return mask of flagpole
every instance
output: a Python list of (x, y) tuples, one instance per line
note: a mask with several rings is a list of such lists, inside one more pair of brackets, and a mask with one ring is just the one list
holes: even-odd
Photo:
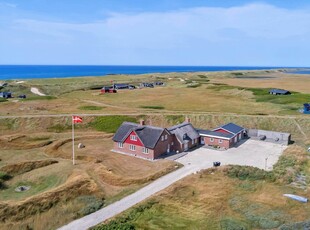
[(75, 160), (74, 145), (74, 120), (72, 115), (72, 157), (73, 165), (75, 165)]

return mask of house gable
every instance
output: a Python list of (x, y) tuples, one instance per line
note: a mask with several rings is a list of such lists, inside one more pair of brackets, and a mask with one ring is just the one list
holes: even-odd
[[(130, 144), (138, 146), (142, 146), (143, 147), (144, 145), (137, 134), (135, 133), (137, 132), (134, 131), (130, 132), (130, 133), (125, 140), (124, 143), (129, 144)], [(131, 137), (132, 136), (134, 136), (136, 140), (132, 140)]]
[(217, 128), (219, 129), (215, 129), (214, 132), (218, 132), (226, 134), (235, 134), (233, 133), (228, 131), (222, 128)]

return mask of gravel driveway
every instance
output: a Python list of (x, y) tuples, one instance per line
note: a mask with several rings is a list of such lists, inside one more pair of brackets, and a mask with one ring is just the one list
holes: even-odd
[(220, 161), (222, 165), (226, 165), (231, 164), (253, 166), (263, 169), (268, 170), (272, 170), (272, 166), (278, 161), (278, 159), (282, 153), (287, 147), (277, 144), (249, 139), (239, 142), (239, 146), (229, 149), (225, 151), (214, 150), (202, 147), (191, 152), (185, 156), (175, 160), (185, 165), (193, 165), (197, 166), (201, 168), (205, 168), (212, 167), (214, 161)]

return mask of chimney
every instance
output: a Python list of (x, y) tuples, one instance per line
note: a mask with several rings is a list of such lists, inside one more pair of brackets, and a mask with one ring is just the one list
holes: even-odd
[(189, 117), (187, 117), (185, 118), (185, 122), (186, 122), (190, 123), (191, 121)]
[(145, 122), (142, 118), (140, 121), (140, 125), (143, 126), (145, 125)]

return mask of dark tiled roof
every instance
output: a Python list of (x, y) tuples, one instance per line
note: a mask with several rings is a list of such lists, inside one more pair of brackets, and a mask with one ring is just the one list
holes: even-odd
[(233, 137), (234, 136), (233, 134), (229, 134), (218, 132), (216, 132), (208, 130), (197, 130), (200, 135), (214, 136), (216, 137), (229, 138), (229, 139)]
[(283, 94), (291, 93), (287, 90), (279, 89), (272, 89), (268, 92), (272, 93)]
[(185, 143), (194, 139), (200, 138), (199, 137), (199, 135), (195, 128), (189, 123), (188, 122), (184, 122), (184, 123), (168, 128), (168, 131), (176, 136), (178, 140), (182, 143)]
[(218, 129), (224, 129), (234, 134), (236, 134), (243, 130), (244, 130), (244, 128), (237, 125), (233, 123), (228, 123), (228, 124), (221, 126), (211, 131), (214, 131)]
[(145, 147), (148, 148), (153, 149), (158, 141), (164, 129), (162, 128), (151, 126), (142, 126), (138, 124), (129, 122), (124, 122), (119, 128), (115, 134), (113, 138), (113, 141), (120, 142), (124, 142), (125, 140), (132, 131), (135, 131), (139, 138), (142, 142)]

